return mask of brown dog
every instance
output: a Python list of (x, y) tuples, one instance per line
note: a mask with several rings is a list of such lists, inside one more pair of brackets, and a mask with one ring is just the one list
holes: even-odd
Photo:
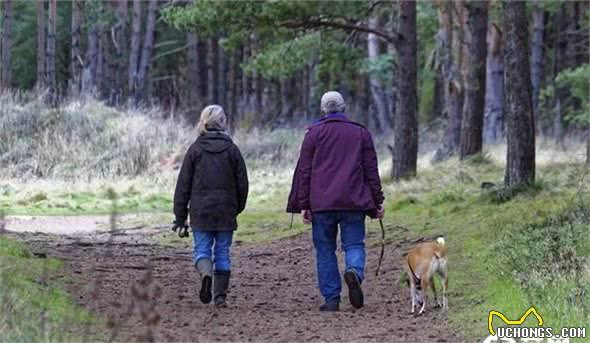
[[(448, 279), (447, 248), (443, 237), (439, 237), (433, 242), (428, 242), (422, 243), (414, 247), (407, 253), (404, 267), (409, 279), (411, 298), (411, 313), (414, 313), (416, 304), (421, 307), (418, 315), (424, 313), (427, 300), (427, 291), (430, 286), (434, 294), (434, 298), (438, 305), (444, 309), (448, 309), (448, 301), (446, 295), (448, 284)], [(436, 289), (434, 282), (434, 274), (439, 274), (442, 280), (442, 304), (438, 302)]]

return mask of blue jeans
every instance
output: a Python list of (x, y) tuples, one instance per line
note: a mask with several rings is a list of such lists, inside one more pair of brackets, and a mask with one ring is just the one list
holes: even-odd
[(212, 259), (214, 263), (214, 269), (217, 271), (231, 271), (230, 256), (230, 249), (233, 237), (233, 231), (205, 231), (193, 228), (193, 237), (194, 241), (193, 250), (193, 261), (195, 264), (199, 260), (205, 258)]
[(364, 278), (365, 256), (365, 247), (364, 243), (365, 235), (365, 231), (364, 212), (352, 211), (329, 211), (325, 212), (317, 212), (312, 214), (312, 232), (313, 240), (316, 251), (316, 258), (319, 288), (321, 293), (324, 298), (326, 303), (340, 302), (341, 281), (336, 254), (338, 225), (340, 225), (342, 247), (345, 253), (345, 261), (346, 271), (354, 271), (361, 282)]

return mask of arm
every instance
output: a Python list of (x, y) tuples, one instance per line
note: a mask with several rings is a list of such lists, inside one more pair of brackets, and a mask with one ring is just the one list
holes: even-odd
[(239, 149), (236, 146), (235, 151), (235, 172), (236, 184), (238, 203), (238, 213), (242, 213), (245, 208), (248, 194), (249, 190), (249, 184), (246, 165)]
[(310, 199), (310, 189), (312, 165), (316, 147), (316, 135), (313, 130), (309, 130), (306, 134), (302, 144), (299, 161), (300, 165), (299, 183), (300, 181), (298, 198), (299, 206), (302, 210), (311, 210)]
[(384, 199), (378, 168), (377, 156), (372, 138), (369, 132), (365, 130), (363, 136), (363, 166), (365, 182), (368, 184), (375, 204), (378, 208), (383, 203)]
[(187, 208), (191, 197), (192, 185), (194, 174), (195, 161), (193, 155), (193, 150), (192, 148), (187, 151), (184, 159), (178, 178), (174, 196), (174, 213), (178, 224), (185, 222), (188, 216), (188, 210)]

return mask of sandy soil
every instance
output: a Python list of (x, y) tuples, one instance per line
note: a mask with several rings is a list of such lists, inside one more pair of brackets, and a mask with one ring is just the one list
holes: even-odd
[[(348, 302), (345, 286), (341, 311), (337, 313), (321, 313), (317, 310), (322, 301), (316, 285), (313, 249), (309, 233), (271, 243), (257, 245), (235, 244), (232, 251), (233, 265), (231, 285), (227, 308), (220, 309), (199, 302), (197, 275), (191, 261), (189, 249), (161, 245), (149, 236), (166, 232), (167, 227), (141, 228), (118, 231), (113, 234), (101, 233), (56, 236), (40, 233), (8, 233), (27, 242), (36, 256), (63, 258), (66, 267), (62, 275), (54, 276), (66, 281), (66, 286), (80, 304), (99, 315), (107, 318), (105, 326), (84, 334), (92, 335), (101, 332), (116, 341), (199, 342), (293, 342), (297, 341), (330, 342), (463, 342), (462, 338), (447, 328), (447, 312), (432, 308), (426, 315), (416, 318), (409, 314), (408, 289), (399, 285), (401, 251), (400, 244), (388, 246), (380, 277), (374, 276), (380, 248), (369, 248), (367, 277), (363, 286), (365, 294), (365, 308), (354, 310)], [(93, 222), (93, 217), (73, 224), (78, 228)], [(59, 218), (54, 222), (70, 226), (72, 218)], [(451, 289), (450, 308), (452, 313), (454, 299)]]

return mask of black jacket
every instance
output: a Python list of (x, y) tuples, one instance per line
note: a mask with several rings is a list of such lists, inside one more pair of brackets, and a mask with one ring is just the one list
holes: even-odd
[(177, 222), (183, 222), (187, 219), (189, 202), (190, 200), (190, 223), (191, 227), (209, 231), (231, 231), (237, 228), (236, 216), (245, 209), (248, 192), (248, 180), (246, 167), (242, 156), (238, 148), (227, 135), (219, 132), (209, 132), (198, 138), (187, 151), (179, 174), (174, 197), (174, 211)]

